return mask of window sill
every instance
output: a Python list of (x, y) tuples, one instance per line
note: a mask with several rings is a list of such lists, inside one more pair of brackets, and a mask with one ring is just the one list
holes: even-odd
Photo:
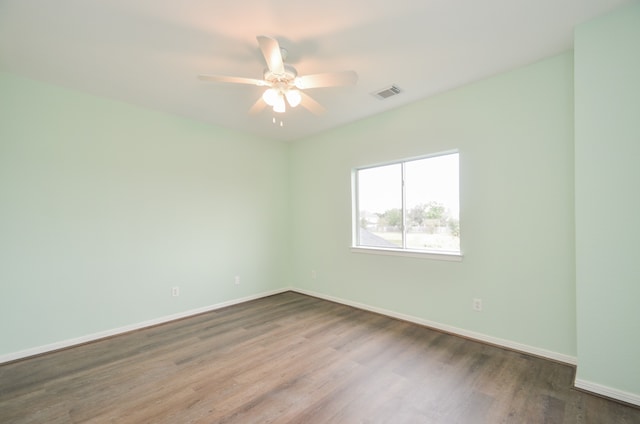
[(461, 262), (463, 258), (462, 253), (448, 252), (421, 251), (417, 250), (393, 249), (357, 246), (351, 246), (351, 253), (359, 253), (392, 256), (408, 257), (415, 258), (435, 260)]

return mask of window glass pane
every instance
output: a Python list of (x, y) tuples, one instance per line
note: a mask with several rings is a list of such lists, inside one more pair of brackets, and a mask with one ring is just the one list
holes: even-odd
[(400, 163), (384, 166), (360, 170), (357, 172), (358, 192), (358, 244), (362, 246), (399, 248), (403, 247), (402, 238), (402, 169)]
[(410, 249), (460, 251), (459, 216), (459, 190), (458, 153), (451, 154), (407, 162), (405, 164), (406, 247)]

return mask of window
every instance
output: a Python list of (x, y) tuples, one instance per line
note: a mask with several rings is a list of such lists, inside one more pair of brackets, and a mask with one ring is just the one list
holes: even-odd
[(354, 247), (386, 251), (400, 251), (460, 255), (459, 198), (459, 154), (455, 152), (372, 167), (357, 169), (354, 173)]

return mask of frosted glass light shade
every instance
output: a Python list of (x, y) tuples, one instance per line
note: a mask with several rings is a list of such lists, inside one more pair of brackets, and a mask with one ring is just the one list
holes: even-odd
[(301, 100), (301, 95), (299, 91), (294, 89), (286, 91), (286, 97), (287, 101), (291, 107), (295, 107), (300, 104)]
[(279, 113), (284, 113), (286, 109), (284, 97), (281, 93), (277, 96), (277, 98), (273, 106), (273, 111)]
[(269, 88), (264, 92), (262, 97), (266, 104), (270, 106), (274, 106), (276, 103), (279, 96), (279, 92), (273, 88)]

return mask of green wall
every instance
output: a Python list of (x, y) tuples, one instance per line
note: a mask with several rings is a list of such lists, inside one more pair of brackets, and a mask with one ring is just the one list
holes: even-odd
[[(0, 345), (0, 355), (30, 349), (282, 288), (281, 272), (286, 260), (283, 235), (287, 233), (287, 145), (219, 129), (203, 124), (0, 73)], [(180, 297), (171, 297), (172, 286), (180, 286)], [(234, 285), (234, 275), (240, 275), (240, 285)]]
[(636, 395), (636, 402), (640, 401), (640, 293), (640, 262), (638, 258), (638, 243), (640, 233), (640, 4), (636, 3), (577, 27), (575, 34), (576, 139), (575, 143), (576, 261), (578, 327), (578, 379), (580, 384), (588, 386), (594, 384)]
[[(379, 308), (572, 357), (576, 356), (573, 208), (573, 55), (569, 52), (511, 72), (506, 73), (292, 144), (291, 149), (291, 180), (293, 223), (292, 285), (310, 291)], [(463, 262), (454, 262), (364, 254), (351, 252), (351, 171), (356, 167), (444, 151), (460, 149), (461, 246), (464, 256)], [(472, 298), (483, 299), (484, 312), (473, 312)], [(317, 278), (312, 278), (311, 270), (317, 271)]]

